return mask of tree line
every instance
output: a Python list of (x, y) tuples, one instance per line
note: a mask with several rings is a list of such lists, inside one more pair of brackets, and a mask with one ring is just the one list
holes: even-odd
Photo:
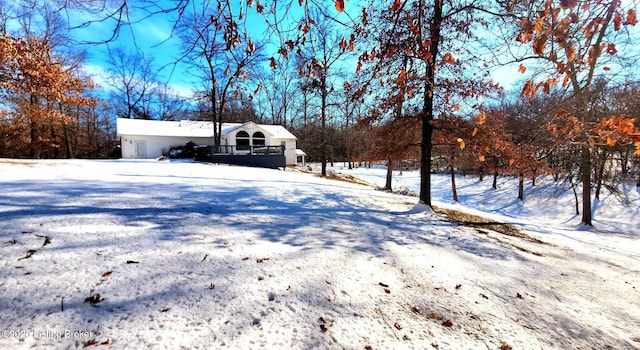
[[(455, 185), (455, 175), (472, 173), (484, 178), (511, 175), (520, 178), (520, 199), (524, 199), (523, 182), (548, 173), (574, 191), (584, 224), (591, 225), (591, 195), (599, 196), (604, 188), (612, 190), (617, 180), (638, 174), (638, 82), (633, 73), (638, 61), (633, 45), (638, 38), (635, 2), (559, 0), (483, 1), (401, 0), (348, 2), (311, 0), (219, 1), (175, 0), (160, 5), (142, 0), (137, 6), (125, 1), (52, 1), (24, 0), (17, 3), (0, 0), (0, 133), (0, 157), (106, 157), (114, 147), (113, 123), (116, 117), (174, 120), (185, 119), (211, 120), (215, 123), (250, 120), (283, 125), (298, 135), (300, 148), (322, 164), (321, 175), (326, 175), (327, 163), (385, 161), (392, 165), (410, 162), (419, 166), (421, 177), (419, 201), (431, 206), (431, 171), (447, 171)], [(193, 90), (179, 92), (160, 77), (161, 68), (147, 52), (116, 46), (123, 27), (135, 25), (146, 18), (171, 14), (169, 38), (177, 43), (172, 67), (186, 67), (192, 76)], [(70, 44), (72, 31), (108, 22), (110, 30), (90, 44), (109, 48), (102, 89), (97, 89), (84, 66), (85, 52)], [(504, 87), (494, 71), (512, 66), (509, 74), (521, 77), (515, 86)], [(64, 21), (78, 12), (88, 18), (74, 27)], [(221, 130), (216, 127), (212, 143), (219, 146)], [(264, 28), (259, 35), (250, 29), (259, 21)]]

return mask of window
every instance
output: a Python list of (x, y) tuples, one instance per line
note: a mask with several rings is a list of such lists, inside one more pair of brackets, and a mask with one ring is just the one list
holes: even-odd
[(263, 133), (261, 132), (255, 132), (253, 135), (253, 146), (256, 147), (261, 147), (266, 145), (265, 141), (265, 137)]
[(250, 141), (249, 134), (245, 131), (239, 131), (236, 135), (236, 146), (237, 150), (242, 151), (250, 150)]

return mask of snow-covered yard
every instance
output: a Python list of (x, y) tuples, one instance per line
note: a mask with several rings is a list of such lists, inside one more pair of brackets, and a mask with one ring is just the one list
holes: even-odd
[[(461, 204), (450, 203), (448, 177), (434, 176), (435, 204), (517, 224), (529, 236), (544, 243), (461, 225), (415, 206), (416, 198), (386, 193), (369, 187), (296, 172), (181, 162), (131, 161), (26, 161), (0, 160), (0, 331), (0, 348), (69, 348), (89, 346), (136, 349), (146, 348), (405, 349), (640, 349), (640, 196), (635, 186), (627, 189), (631, 207), (623, 208), (608, 199), (599, 204), (595, 230), (583, 231), (572, 216), (571, 196), (550, 200), (543, 190), (529, 189), (525, 205), (516, 201), (507, 179), (502, 179), (498, 190), (492, 191), (475, 179), (460, 179)], [(384, 182), (382, 169), (357, 169), (349, 172), (372, 183)], [(401, 186), (416, 188), (417, 174), (406, 172), (394, 180)]]

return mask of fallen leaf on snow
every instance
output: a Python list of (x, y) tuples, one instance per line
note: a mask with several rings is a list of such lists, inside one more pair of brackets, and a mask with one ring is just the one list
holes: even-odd
[(523, 296), (519, 293), (517, 293), (516, 296), (517, 298), (522, 299), (523, 299)]
[(84, 348), (91, 346), (96, 345), (99, 343), (94, 339), (90, 339), (92, 340), (89, 340), (83, 343), (83, 348)]
[(326, 320), (322, 317), (319, 317), (318, 319), (320, 330), (322, 333), (326, 333), (331, 326), (333, 325), (333, 321), (331, 320)]
[(43, 246), (47, 246), (46, 245), (51, 243), (51, 240), (49, 236), (43, 235), (36, 235), (37, 237), (44, 238), (44, 241)]
[(87, 303), (91, 303), (89, 304), (95, 305), (105, 300), (103, 297), (101, 297), (99, 293), (95, 294), (95, 295), (85, 298), (84, 302)]
[(24, 257), (16, 259), (19, 261), (21, 260), (30, 258), (33, 254), (37, 252), (37, 250), (28, 250), (26, 255)]
[(460, 289), (462, 286), (461, 284), (457, 284), (455, 287), (456, 290)]
[(508, 344), (504, 342), (502, 342), (500, 348), (500, 350), (512, 350), (512, 347)]
[(397, 330), (401, 330), (403, 328), (399, 325), (400, 324), (396, 322), (395, 324), (394, 322), (394, 326)]
[(453, 326), (453, 322), (450, 320), (446, 320), (442, 322), (442, 325), (446, 327), (451, 327)]
[(103, 277), (107, 277), (112, 274), (112, 271), (107, 271), (103, 273), (102, 276)]

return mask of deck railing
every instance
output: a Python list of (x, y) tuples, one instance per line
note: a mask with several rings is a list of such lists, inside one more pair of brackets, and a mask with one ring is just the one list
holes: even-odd
[(280, 168), (286, 166), (286, 158), (284, 152), (285, 146), (235, 146), (225, 145), (217, 147), (210, 145), (206, 146), (199, 146), (196, 150), (195, 160), (199, 161), (238, 165), (271, 168)]
[(284, 151), (285, 149), (283, 145), (273, 146), (268, 146), (260, 145), (256, 146), (246, 145), (222, 145), (218, 146), (206, 145), (198, 146), (196, 154), (197, 153), (199, 157), (206, 157), (217, 154), (238, 155), (262, 155), (266, 156), (275, 155), (284, 155)]
[(242, 154), (259, 155), (284, 154), (284, 146), (278, 145), (279, 146), (251, 145), (223, 145), (219, 146), (212, 146), (213, 154)]

